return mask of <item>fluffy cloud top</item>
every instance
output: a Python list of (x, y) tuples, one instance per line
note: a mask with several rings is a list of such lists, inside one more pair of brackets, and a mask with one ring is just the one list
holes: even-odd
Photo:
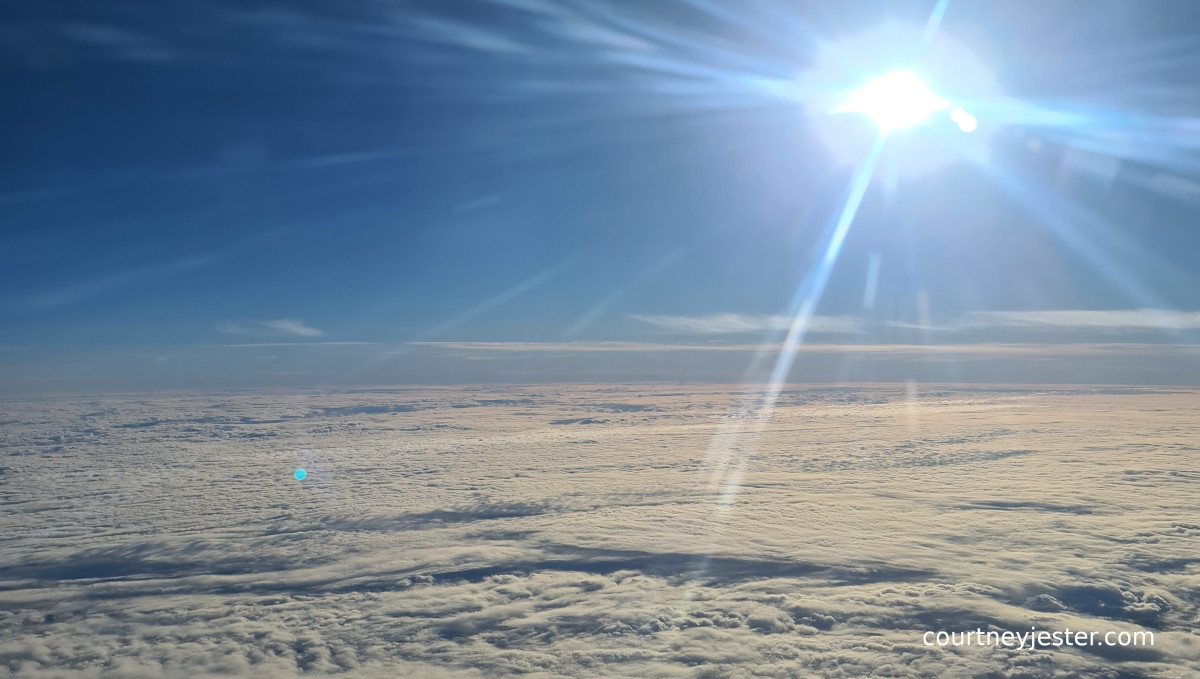
[[(788, 388), (768, 413), (760, 393), (726, 385), (651, 387), (576, 384), (542, 387), (348, 390), (334, 393), (17, 400), (0, 403), (5, 529), (0, 536), (0, 675), (31, 678), (252, 676), (587, 677), (1186, 677), (1200, 671), (1194, 624), (1200, 609), (1194, 574), (1200, 530), (1193, 524), (1197, 391), (1132, 389)], [(1153, 648), (943, 649), (922, 644), (924, 631), (1026, 630), (1153, 631)], [(296, 466), (309, 470), (303, 483), (291, 477)]]

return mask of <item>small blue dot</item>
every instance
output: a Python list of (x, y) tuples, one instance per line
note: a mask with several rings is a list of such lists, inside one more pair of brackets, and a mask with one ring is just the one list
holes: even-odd
[(307, 474), (306, 470), (303, 468), (297, 468), (294, 473), (294, 478), (299, 481), (306, 479)]

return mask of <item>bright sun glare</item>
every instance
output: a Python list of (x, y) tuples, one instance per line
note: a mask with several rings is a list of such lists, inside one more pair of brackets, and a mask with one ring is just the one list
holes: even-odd
[[(949, 108), (950, 104), (947, 100), (935, 94), (912, 71), (894, 71), (868, 81), (862, 88), (846, 94), (845, 101), (834, 111), (864, 114), (872, 118), (883, 131), (890, 131), (910, 127), (926, 120), (934, 113)], [(965, 133), (976, 129), (975, 117), (960, 108), (954, 108), (950, 117)]]

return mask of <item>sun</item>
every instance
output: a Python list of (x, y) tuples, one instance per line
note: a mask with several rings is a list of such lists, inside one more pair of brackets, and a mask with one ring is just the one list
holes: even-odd
[[(894, 71), (868, 81), (862, 88), (847, 93), (844, 102), (833, 111), (837, 113), (856, 113), (870, 116), (883, 131), (892, 131), (914, 126), (926, 120), (934, 113), (950, 108), (950, 102), (935, 94), (912, 71)], [(967, 126), (956, 120), (964, 130)]]
[(882, 172), (889, 178), (916, 178), (965, 159), (977, 164), (989, 162), (997, 136), (1006, 129), (1009, 103), (1016, 101), (1004, 95), (993, 73), (971, 49), (942, 30), (931, 40), (927, 26), (897, 21), (886, 21), (864, 31), (821, 44), (807, 69), (796, 75), (794, 95), (806, 120), (829, 152), (829, 160), (839, 166), (858, 167), (874, 145), (885, 146)]

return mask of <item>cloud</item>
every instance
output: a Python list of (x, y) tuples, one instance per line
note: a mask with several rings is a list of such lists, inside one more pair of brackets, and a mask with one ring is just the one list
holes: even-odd
[(410, 31), (409, 38), (418, 40), (485, 52), (513, 55), (521, 55), (531, 51), (531, 47), (502, 33), (480, 24), (464, 22), (440, 17), (415, 15), (402, 19)]
[(384, 346), (377, 343), (356, 341), (332, 341), (310, 342), (294, 341), (292, 342), (259, 342), (228, 344), (218, 345), (225, 348), (246, 348), (283, 347), (302, 348), (327, 347), (365, 347)]
[(1200, 198), (1200, 182), (1182, 176), (1166, 173), (1157, 173), (1144, 182), (1151, 188), (1165, 194), (1184, 199), (1193, 200)]
[(576, 264), (576, 257), (564, 261), (495, 295), (450, 319), (443, 322), (421, 335), (422, 340), (430, 339), (449, 331), (530, 291), (558, 277)]
[[(1181, 355), (1200, 353), (1200, 346), (1185, 344), (1081, 343), (974, 343), (952, 344), (807, 344), (794, 346), (791, 350), (798, 353), (864, 354), (902, 356), (925, 355), (947, 356), (958, 355), (1003, 356), (1062, 356), (1162, 354)], [(783, 343), (745, 344), (684, 344), (625, 342), (410, 342), (404, 346), (459, 351), (514, 353), (563, 353), (629, 352), (636, 353), (685, 352), (777, 352), (783, 349)]]
[(190, 272), (205, 267), (218, 259), (216, 254), (203, 254), (151, 265), (128, 269), (66, 286), (39, 294), (25, 300), (20, 306), (30, 309), (52, 309), (80, 302), (148, 279)]
[(682, 344), (608, 341), (599, 342), (410, 342), (405, 346), (456, 351), (476, 351), (510, 353), (558, 353), (635, 352), (693, 351), (752, 351), (758, 348), (753, 345), (722, 345)]
[(109, 51), (116, 58), (132, 61), (143, 61), (152, 62), (173, 60), (177, 55), (175, 51), (155, 38), (114, 26), (82, 23), (65, 25), (63, 29), (67, 37), (75, 41)]
[[(771, 418), (745, 422), (743, 405), (762, 391), (727, 385), (560, 385), (234, 393), (5, 400), (5, 444), (35, 454), (8, 456), (0, 470), (8, 505), (0, 574), (0, 675), (39, 679), (253, 676), (268, 679), (307, 677), (787, 677), (1184, 677), (1200, 671), (1194, 628), (1200, 597), (1194, 582), (1200, 528), (1187, 520), (1197, 474), (1190, 460), (1200, 424), (1190, 416), (1195, 390), (947, 387), (795, 388), (782, 392)], [(925, 631), (1028, 630), (1153, 631), (1153, 648), (939, 648), (921, 643)]]
[(945, 324), (922, 324), (894, 321), (885, 322), (888, 327), (935, 332), (955, 332), (967, 330), (1002, 329), (1038, 329), (1120, 331), (1176, 331), (1200, 329), (1200, 311), (1183, 311), (1156, 309), (1128, 309), (1124, 310), (1055, 310), (1033, 311), (982, 311), (966, 313)]
[[(789, 329), (792, 322), (792, 317), (780, 315), (754, 315), (727, 313), (703, 316), (631, 315), (631, 318), (671, 332), (698, 334), (723, 334), (759, 332), (776, 330), (781, 331)], [(807, 330), (811, 333), (846, 334), (855, 334), (863, 332), (856, 318), (849, 316), (814, 316), (809, 321)]]
[(475, 212), (497, 206), (503, 201), (503, 194), (496, 193), (487, 195), (479, 196), (469, 200), (464, 201), (453, 206), (452, 211), (457, 214), (463, 214)]
[(283, 334), (309, 337), (324, 335), (323, 331), (306, 325), (301, 320), (281, 319), (262, 322), (264, 326)]
[(1062, 310), (1040, 311), (994, 311), (969, 313), (959, 318), (954, 325), (960, 328), (988, 328), (992, 327), (1025, 328), (1100, 329), (1125, 330), (1137, 329), (1152, 330), (1181, 330), (1200, 329), (1200, 312), (1190, 312), (1154, 309), (1135, 309), (1131, 310)]
[(884, 326), (891, 328), (910, 330), (915, 330), (925, 332), (947, 332), (954, 331), (957, 327), (950, 325), (940, 325), (929, 323), (917, 323), (901, 321), (885, 321)]
[[(306, 337), (248, 338), (237, 343), (145, 348), (141, 350), (23, 347), (0, 351), (0, 395), (66, 393), (104, 393), (166, 389), (290, 387), (512, 383), (605, 383), (658, 381), (720, 383), (753, 383), (767, 380), (782, 346), (778, 343), (695, 341), (691, 343), (613, 342), (428, 342), (404, 343), (331, 342)], [(892, 382), (1118, 384), (1200, 385), (1200, 343), (1028, 342), (1027, 343), (961, 342), (917, 344), (807, 344), (795, 347), (789, 381), (809, 383), (869, 383)], [(147, 363), (146, 350), (172, 356), (169, 362)], [(268, 371), (256, 355), (275, 355)]]
[(273, 320), (246, 322), (223, 322), (218, 324), (217, 330), (224, 333), (242, 335), (281, 335), (303, 337), (317, 337), (325, 334), (322, 330), (306, 325), (303, 321), (294, 319), (277, 319)]

